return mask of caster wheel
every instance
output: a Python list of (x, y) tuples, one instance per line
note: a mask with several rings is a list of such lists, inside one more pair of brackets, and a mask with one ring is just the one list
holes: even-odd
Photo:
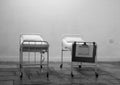
[(44, 54), (46, 52), (43, 51), (42, 53)]
[(74, 76), (72, 72), (71, 71), (71, 76), (73, 79)]
[(24, 73), (20, 72), (20, 80), (22, 80), (23, 76), (23, 74)]
[(49, 73), (47, 71), (47, 78), (49, 78)]
[(62, 64), (61, 63), (60, 68), (62, 68)]
[(41, 64), (40, 68), (41, 66), (41, 70), (43, 68)]
[(79, 69), (80, 68), (83, 66), (79, 65)]
[(98, 78), (99, 76), (97, 72), (95, 72), (95, 77)]

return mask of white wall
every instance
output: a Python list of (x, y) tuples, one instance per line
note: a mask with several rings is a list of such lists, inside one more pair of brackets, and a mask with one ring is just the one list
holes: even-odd
[(84, 40), (89, 41), (96, 41), (98, 45), (98, 60), (116, 61), (120, 61), (120, 37), (119, 39), (120, 33), (120, 0), (0, 0), (0, 61), (9, 61), (11, 60), (16, 61), (20, 58), (18, 57), (19, 53), (19, 36), (20, 34), (29, 33), (39, 33), (49, 42), (50, 46), (50, 58), (51, 60), (55, 59), (58, 60), (60, 59), (61, 35), (64, 34), (68, 33), (81, 34), (84, 38)]

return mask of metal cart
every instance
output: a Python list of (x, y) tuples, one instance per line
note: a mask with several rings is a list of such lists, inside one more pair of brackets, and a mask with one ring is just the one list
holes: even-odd
[[(30, 64), (30, 52), (34, 52), (34, 56), (35, 58), (34, 59), (35, 63), (33, 65), (40, 65), (41, 70), (42, 68), (42, 61), (43, 63), (42, 59), (43, 61), (42, 57), (43, 59), (43, 54), (47, 53), (46, 54), (45, 58), (46, 56), (47, 58), (46, 64), (47, 62), (46, 66), (47, 64), (47, 79), (49, 76), (49, 46), (48, 42), (43, 40), (41, 36), (38, 34), (22, 34), (24, 35), (20, 35), (20, 41), (19, 56), (19, 66), (20, 76), (20, 80), (22, 80), (23, 76), (23, 66), (26, 66), (31, 65), (33, 64)], [(23, 52), (28, 52), (28, 61), (29, 63), (27, 64), (26, 64), (23, 62), (24, 60)], [(40, 53), (40, 63), (38, 64), (36, 64), (36, 56), (36, 52)]]
[[(72, 46), (72, 54), (71, 69), (71, 76), (73, 77), (74, 76), (73, 73), (73, 62), (81, 62), (94, 63), (95, 67), (95, 74), (96, 78), (98, 78), (97, 63), (97, 57), (96, 59), (97, 51), (97, 44), (94, 42), (74, 42)], [(81, 68), (81, 66), (78, 67)]]
[(64, 67), (63, 66), (63, 62), (64, 52), (72, 52), (72, 45), (75, 41), (78, 42), (83, 42), (84, 41), (81, 37), (81, 35), (77, 34), (64, 34), (62, 37), (61, 50), (61, 61), (60, 68)]

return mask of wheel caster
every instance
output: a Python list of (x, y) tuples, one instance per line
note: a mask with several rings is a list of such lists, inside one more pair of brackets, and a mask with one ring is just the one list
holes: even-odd
[(99, 76), (97, 72), (96, 71), (95, 74), (96, 80)]
[(73, 79), (74, 76), (72, 72), (71, 71), (71, 76)]
[(40, 68), (41, 66), (41, 70), (43, 68), (41, 64)]
[(80, 68), (83, 66), (79, 65), (79, 69)]
[(24, 73), (20, 72), (20, 80), (22, 80), (23, 74)]
[(46, 51), (41, 52), (44, 54), (45, 52)]
[(47, 78), (49, 78), (49, 73), (47, 71)]
[(61, 63), (60, 68), (62, 68), (63, 64), (62, 65)]

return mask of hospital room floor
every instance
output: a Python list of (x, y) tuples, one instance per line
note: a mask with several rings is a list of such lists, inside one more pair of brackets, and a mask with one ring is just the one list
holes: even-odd
[(21, 81), (19, 80), (19, 76), (18, 67), (17, 63), (9, 62), (0, 62), (0, 85), (120, 85), (120, 62), (99, 62), (98, 65), (98, 71), (99, 75), (98, 79), (95, 78), (94, 69), (94, 67), (90, 65), (86, 64), (81, 68), (78, 68), (78, 66), (75, 66), (73, 69), (74, 76), (72, 79), (70, 74), (71, 70), (71, 67), (70, 69), (71, 64), (69, 62), (65, 62), (62, 69), (60, 69), (60, 62), (50, 62), (49, 67), (49, 79), (47, 79), (46, 74), (46, 66), (43, 66), (43, 68), (41, 71), (39, 67), (25, 67), (24, 72), (23, 80)]

